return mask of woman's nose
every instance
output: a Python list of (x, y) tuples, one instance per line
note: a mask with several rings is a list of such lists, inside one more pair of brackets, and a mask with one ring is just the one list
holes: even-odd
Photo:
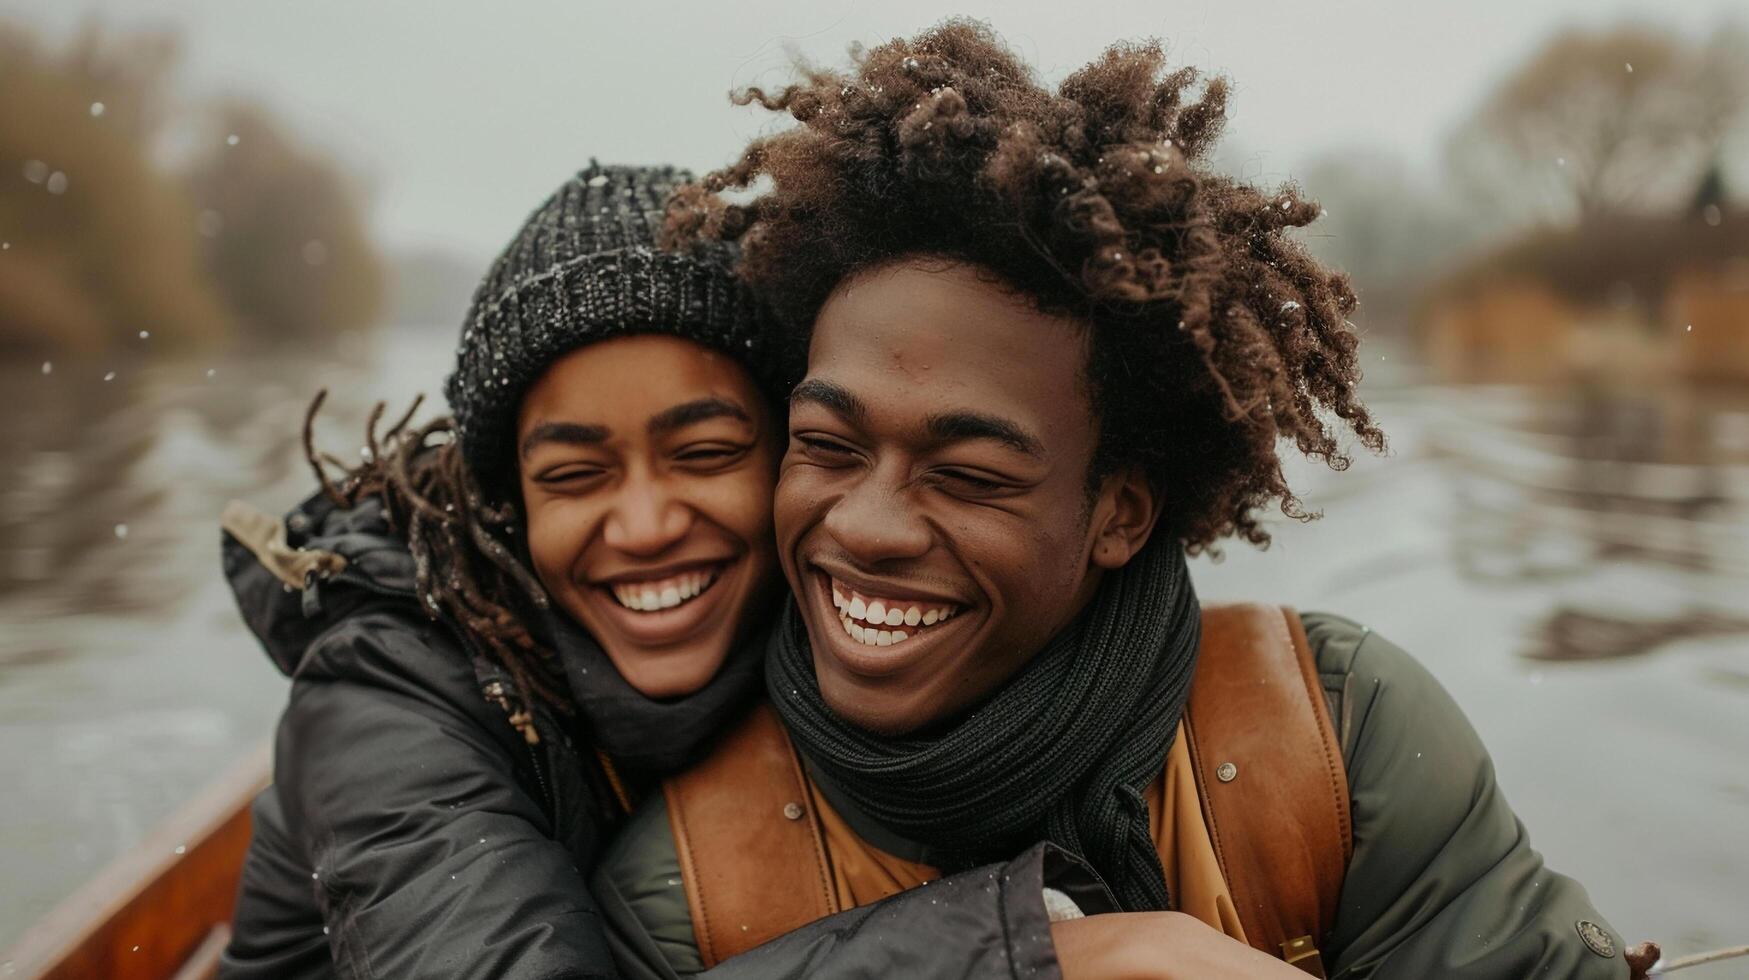
[(690, 529), (693, 518), (692, 511), (657, 481), (640, 481), (626, 485), (607, 518), (603, 531), (604, 542), (611, 547), (629, 554), (648, 556), (659, 554), (682, 540)]

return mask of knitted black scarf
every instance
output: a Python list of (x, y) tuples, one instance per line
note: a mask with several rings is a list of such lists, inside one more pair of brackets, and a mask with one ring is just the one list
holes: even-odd
[(1088, 859), (1127, 911), (1170, 908), (1163, 872), (1152, 838), (1143, 790), (1160, 773), (1189, 693), (1200, 637), (1200, 613), (1181, 547), (1167, 540), (1147, 547), (1125, 568), (1106, 577), (1089, 609), (991, 697), (944, 731), (924, 736), (878, 737), (835, 716), (821, 698), (803, 623), (792, 601), (773, 637), (766, 667), (767, 689), (799, 749), (865, 814), (894, 832), (953, 856), (957, 869), (1009, 857), (1037, 840), (1049, 840)]
[[(763, 651), (770, 645), (768, 626), (737, 643), (716, 675), (700, 690), (664, 701), (648, 698), (627, 681), (593, 637), (566, 614), (550, 609), (540, 619), (546, 637), (553, 645), (592, 747), (605, 751), (619, 765), (635, 772), (659, 775), (679, 771), (699, 759), (757, 696)], [(776, 614), (775, 606), (763, 620), (768, 623)]]

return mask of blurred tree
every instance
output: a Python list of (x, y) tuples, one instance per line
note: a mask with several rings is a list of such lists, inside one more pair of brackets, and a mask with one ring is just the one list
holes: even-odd
[(1456, 178), (1482, 203), (1515, 224), (1539, 220), (1589, 220), (1624, 210), (1672, 205), (1693, 186), (1708, 165), (1718, 160), (1749, 105), (1749, 60), (1742, 57), (1749, 37), (1737, 24), (1723, 25), (1699, 42), (1647, 25), (1625, 24), (1601, 31), (1571, 30), (1555, 36), (1501, 82), (1453, 136), (1447, 153)]
[(181, 45), (176, 37), (166, 32), (144, 31), (112, 38), (94, 21), (87, 21), (80, 27), (61, 60), (68, 72), (85, 80), (95, 100), (101, 99), (102, 111), (94, 116), (108, 120), (106, 124), (140, 144), (151, 146), (173, 114), (170, 91), (174, 73), (181, 60)]
[(114, 35), (89, 22), (61, 51), (47, 52), (23, 28), (0, 24), (0, 233), (0, 354), (18, 350), (89, 353), (150, 338), (154, 345), (208, 345), (232, 339), (242, 330), (280, 339), (367, 326), (382, 306), (383, 266), (366, 234), (360, 195), (333, 163), (301, 150), (260, 107), (232, 101), (209, 110), (218, 129), (180, 177), (161, 163), (168, 124), (206, 117), (172, 97), (180, 50), (174, 36), (150, 31)]
[(202, 231), (207, 237), (207, 260), (222, 292), (253, 332), (278, 339), (304, 338), (371, 325), (382, 308), (386, 273), (366, 230), (360, 192), (332, 162), (299, 150), (262, 108), (234, 101), (219, 108), (219, 129), (190, 168), (187, 181), (199, 208)]
[(1395, 332), (1406, 327), (1411, 307), (1420, 290), (1459, 252), (1479, 238), (1479, 226), (1444, 187), (1434, 187), (1417, 178), (1401, 158), (1380, 149), (1351, 149), (1316, 157), (1303, 168), (1301, 181), (1307, 193), (1321, 204), (1326, 213), (1303, 233), (1308, 248), (1318, 257), (1349, 273), (1362, 301), (1355, 320), (1372, 331)]
[(95, 351), (144, 330), (166, 342), (207, 342), (227, 334), (231, 317), (201, 266), (192, 206), (180, 188), (157, 173), (149, 157), (162, 118), (168, 76), (176, 60), (175, 43), (166, 35), (147, 33), (114, 39), (88, 27), (67, 50), (56, 55), (44, 52), (21, 29), (0, 26), (0, 170), (0, 349)]

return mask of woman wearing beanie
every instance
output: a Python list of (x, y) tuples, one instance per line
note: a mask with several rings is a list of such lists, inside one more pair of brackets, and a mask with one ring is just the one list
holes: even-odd
[(246, 621), (294, 685), (276, 739), (275, 783), (256, 800), (252, 841), (222, 975), (233, 977), (576, 977), (612, 975), (612, 961), (585, 877), (609, 825), (661, 775), (685, 766), (760, 688), (761, 629), (776, 582), (769, 511), (777, 457), (775, 403), (763, 378), (768, 346), (723, 247), (676, 255), (653, 246), (667, 196), (689, 176), (677, 170), (590, 166), (541, 205), (491, 268), (476, 295), (446, 390), (454, 416), (411, 429), (404, 420), (379, 439), (373, 419), (367, 464), (334, 480), (311, 450), (321, 489), (280, 523), (235, 504), (225, 517), (224, 565)]

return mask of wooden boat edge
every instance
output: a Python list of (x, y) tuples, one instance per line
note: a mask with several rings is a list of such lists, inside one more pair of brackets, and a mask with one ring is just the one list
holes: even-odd
[(156, 827), (142, 840), (26, 930), (15, 946), (0, 956), (11, 977), (46, 979), (99, 976), (172, 977), (209, 975), (211, 970), (193, 960), (210, 960), (213, 967), (223, 944), (214, 942), (214, 931), (227, 928), (250, 834), (250, 810), (253, 799), (271, 780), (271, 744), (264, 741)]

